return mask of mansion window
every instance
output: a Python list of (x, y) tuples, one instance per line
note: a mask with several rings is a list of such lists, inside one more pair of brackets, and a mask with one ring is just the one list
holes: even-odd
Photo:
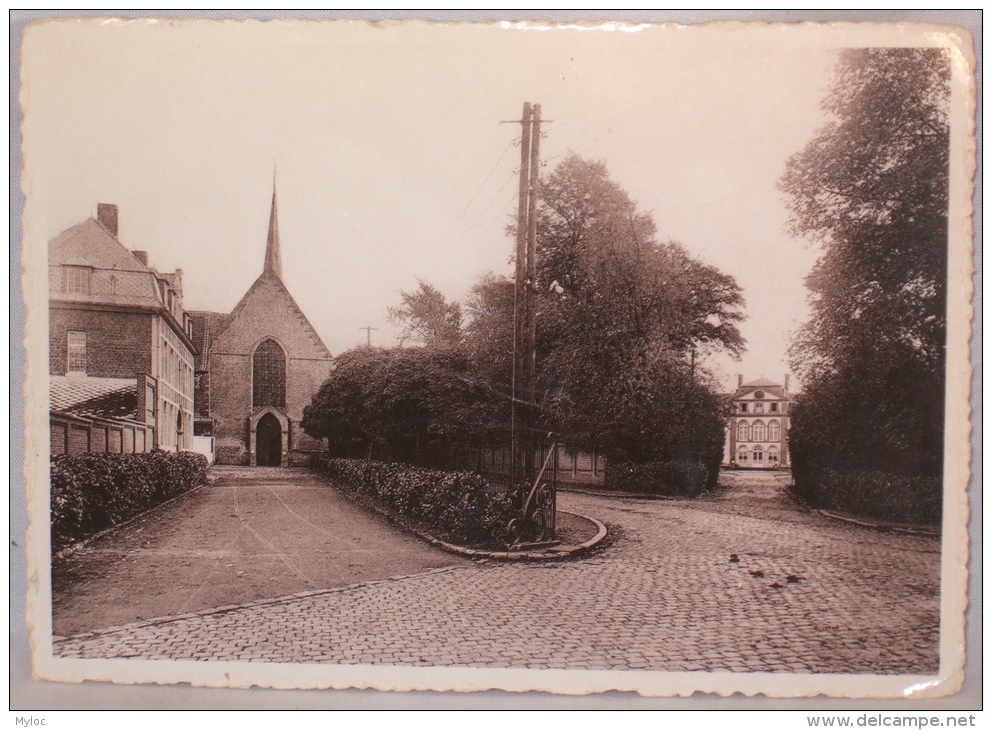
[(749, 441), (751, 436), (749, 424), (745, 421), (741, 421), (738, 425), (738, 441)]
[(777, 465), (779, 461), (779, 456), (777, 450), (773, 449), (770, 449), (768, 455), (768, 461), (770, 465)]
[(285, 408), (286, 398), (286, 356), (281, 346), (274, 339), (267, 339), (260, 344), (253, 355), (253, 407), (273, 406), (279, 408)]
[(760, 421), (756, 421), (752, 427), (752, 440), (757, 441), (765, 441), (765, 427), (764, 423)]
[(763, 463), (763, 457), (764, 455), (761, 447), (755, 447), (753, 454), (753, 462), (757, 465)]
[(740, 412), (744, 413), (748, 411), (748, 404), (746, 403), (741, 403), (740, 406)]
[(90, 285), (91, 270), (87, 267), (73, 266), (67, 266), (64, 268), (65, 276), (65, 293), (70, 294), (78, 294), (89, 295), (91, 290)]
[(85, 332), (75, 331), (69, 331), (67, 334), (67, 372), (85, 375), (87, 368), (87, 337)]
[(781, 433), (780, 432), (780, 426), (778, 421), (772, 420), (768, 425), (768, 440), (776, 442), (780, 440)]
[(771, 403), (770, 406), (770, 411), (773, 412), (778, 412), (779, 408), (779, 404), (777, 403)]
[(755, 403), (754, 406), (754, 411), (757, 413), (762, 413), (764, 410), (764, 404), (762, 403)]

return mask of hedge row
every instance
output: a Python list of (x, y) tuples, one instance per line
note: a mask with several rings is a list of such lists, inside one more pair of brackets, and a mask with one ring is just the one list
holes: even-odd
[(645, 494), (672, 496), (695, 497), (705, 491), (712, 481), (711, 470), (702, 462), (681, 461), (658, 462), (643, 464), (626, 463), (608, 464), (604, 476), (604, 485), (607, 489)]
[(316, 469), (326, 475), (340, 487), (374, 499), (405, 517), (424, 523), (434, 535), (449, 542), (477, 547), (497, 548), (505, 546), (507, 525), (514, 515), (510, 499), (502, 489), (494, 486), (481, 476), (467, 472), (444, 472), (413, 467), (405, 464), (331, 458), (325, 454), (315, 455), (312, 463)]
[(206, 477), (207, 460), (203, 455), (189, 452), (176, 453), (155, 451), (141, 454), (87, 454), (54, 457), (51, 464), (51, 531), (53, 551), (63, 548), (78, 540), (124, 521), (204, 482)]
[(935, 525), (940, 523), (942, 512), (942, 479), (931, 476), (907, 476), (868, 470), (847, 471), (826, 469), (810, 470), (794, 472), (796, 491), (807, 503), (816, 508), (841, 511), (887, 521)]

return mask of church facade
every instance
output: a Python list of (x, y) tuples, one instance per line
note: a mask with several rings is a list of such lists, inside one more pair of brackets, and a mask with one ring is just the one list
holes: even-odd
[(306, 435), (300, 426), (304, 409), (334, 368), (332, 356), (283, 283), (276, 192), (274, 187), (263, 271), (230, 313), (191, 312), (197, 355), (195, 366), (195, 411), (194, 428), (197, 435), (213, 436), (215, 463), (254, 466), (278, 466), (303, 465), (311, 453), (325, 449), (325, 444)]

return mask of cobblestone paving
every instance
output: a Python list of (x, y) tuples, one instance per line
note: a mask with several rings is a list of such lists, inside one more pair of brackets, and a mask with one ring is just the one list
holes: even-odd
[(869, 673), (936, 673), (938, 666), (939, 541), (934, 538), (878, 532), (834, 522), (787, 502), (779, 481), (769, 480), (761, 493), (735, 501), (728, 493), (700, 503), (615, 499), (585, 494), (561, 494), (560, 508), (596, 517), (610, 526), (612, 544), (592, 556), (567, 562), (532, 564), (475, 563), (318, 593), (128, 627), (56, 641), (55, 652), (61, 656), (499, 667)]

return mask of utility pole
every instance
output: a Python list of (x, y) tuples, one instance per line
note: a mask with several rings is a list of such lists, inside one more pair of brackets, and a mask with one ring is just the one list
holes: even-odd
[(527, 246), (527, 272), (525, 301), (527, 306), (524, 334), (525, 342), (525, 395), (527, 402), (525, 424), (527, 428), (527, 436), (523, 443), (525, 448), (525, 473), (529, 481), (535, 478), (537, 470), (534, 435), (538, 419), (536, 390), (537, 386), (536, 365), (536, 287), (537, 273), (536, 269), (537, 193), (539, 170), (539, 151), (541, 116), (541, 104), (534, 104), (532, 110), (530, 157)]
[(511, 456), (511, 484), (517, 484), (523, 479), (532, 480), (536, 474), (535, 452), (532, 435), (537, 424), (536, 393), (536, 304), (535, 299), (536, 275), (537, 187), (539, 168), (539, 151), (541, 108), (539, 104), (524, 103), (521, 123), (521, 154), (515, 266), (514, 313), (514, 347), (512, 393)]
[(367, 332), (367, 347), (371, 348), (371, 332), (379, 329), (369, 326), (358, 328)]
[(524, 102), (521, 121), (521, 157), (519, 173), (519, 193), (516, 238), (514, 306), (514, 337), (513, 370), (511, 388), (511, 485), (516, 486), (524, 475), (521, 462), (521, 443), (522, 431), (526, 428), (521, 395), (524, 390), (526, 348), (522, 333), (525, 327), (527, 299), (525, 284), (527, 273), (528, 230), (527, 221), (529, 211), (531, 119), (532, 110), (529, 102)]

